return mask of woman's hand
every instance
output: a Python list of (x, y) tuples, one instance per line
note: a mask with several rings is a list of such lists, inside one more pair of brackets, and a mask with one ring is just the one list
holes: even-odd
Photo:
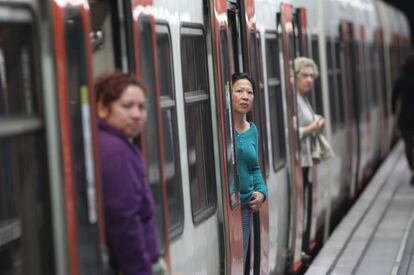
[(318, 115), (316, 115), (315, 120), (306, 126), (304, 127), (302, 127), (302, 134), (303, 134), (302, 138), (303, 138), (311, 134), (321, 131), (323, 128), (325, 124), (325, 120), (322, 116)]
[(319, 129), (317, 130), (321, 130), (324, 126), (325, 124), (325, 120), (322, 116), (318, 116), (317, 121), (316, 120)]
[(296, 116), (293, 116), (292, 119), (293, 129), (296, 131), (298, 129)]
[(155, 275), (167, 275), (168, 273), (167, 265), (166, 265), (165, 261), (161, 258), (160, 257), (157, 261), (152, 264), (152, 274)]
[(262, 205), (264, 200), (264, 195), (260, 192), (254, 191), (252, 195), (252, 197), (248, 205), (250, 209), (254, 212), (258, 211)]
[(315, 119), (311, 124), (312, 129), (313, 131), (311, 132), (317, 132), (321, 130), (323, 128), (325, 124), (325, 120), (322, 116), (318, 115), (317, 114)]

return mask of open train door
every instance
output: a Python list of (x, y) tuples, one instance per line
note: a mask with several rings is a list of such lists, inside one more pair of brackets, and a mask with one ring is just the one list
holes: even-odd
[[(267, 185), (269, 174), (269, 157), (267, 135), (267, 126), (265, 112), (266, 108), (265, 105), (264, 84), (262, 68), (260, 35), (256, 28), (256, 13), (254, 0), (242, 0), (240, 3), (240, 17), (241, 29), (240, 31), (243, 61), (243, 70), (249, 73), (255, 83), (255, 97), (253, 109), (248, 116), (256, 125), (258, 130), (259, 140), (258, 155), (263, 178)], [(245, 267), (252, 274), (266, 274), (268, 271), (269, 239), (269, 206), (267, 200), (262, 206), (259, 212), (253, 213), (253, 228), (250, 245), (250, 265)]]
[[(317, 165), (313, 165), (310, 169), (311, 169), (312, 181), (303, 191), (305, 195), (304, 206), (304, 223), (303, 225), (305, 234), (307, 235), (306, 239), (306, 244), (304, 243), (307, 247), (304, 249), (308, 252), (314, 252), (316, 248), (316, 240), (317, 218), (317, 189), (318, 185), (317, 178)], [(307, 12), (304, 7), (300, 7), (295, 10), (294, 19), (295, 17), (295, 29), (298, 30), (296, 36), (296, 52), (298, 56), (310, 57), (308, 33), (308, 27)], [(314, 87), (311, 92), (316, 93), (316, 89), (322, 87)], [(317, 64), (319, 66), (321, 65)]]
[[(269, 158), (267, 134), (266, 112), (263, 75), (262, 56), (259, 33), (256, 28), (256, 20), (255, 1), (251, 0), (242, 0), (241, 10), (245, 19), (241, 25), (245, 27), (243, 31), (245, 36), (244, 52), (243, 56), (248, 59), (246, 63), (245, 71), (249, 72), (255, 83), (255, 98), (251, 118), (258, 128), (259, 142), (258, 151), (260, 166), (265, 184), (268, 185), (269, 171)], [(269, 205), (266, 200), (259, 212), (253, 213), (253, 234), (250, 249), (251, 260), (250, 263), (250, 269), (253, 269), (253, 274), (267, 274), (269, 266), (268, 260), (269, 250)]]
[(368, 183), (369, 176), (372, 175), (375, 167), (374, 147), (376, 146), (376, 141), (377, 135), (374, 136), (373, 132), (373, 119), (371, 113), (371, 107), (369, 102), (373, 100), (373, 96), (368, 83), (369, 78), (368, 65), (369, 62), (367, 57), (369, 49), (367, 47), (366, 28), (361, 24), (358, 29), (360, 38), (358, 42), (357, 63), (356, 71), (359, 78), (358, 84), (360, 89), (358, 95), (360, 110), (359, 130), (360, 136), (360, 161), (358, 170), (360, 171), (358, 181), (360, 190)]
[(380, 120), (381, 134), (380, 158), (383, 159), (385, 158), (388, 152), (391, 142), (388, 134), (389, 132), (389, 125), (387, 124), (389, 113), (388, 107), (387, 92), (387, 86), (385, 64), (385, 55), (384, 36), (384, 32), (382, 28), (379, 28), (375, 33), (375, 45), (378, 50), (378, 78), (380, 81), (378, 86), (380, 95), (380, 112), (381, 116)]
[(239, 201), (239, 190), (238, 177), (235, 154), (235, 143), (232, 117), (231, 94), (231, 74), (229, 48), (231, 46), (227, 13), (227, 0), (214, 0), (210, 2), (209, 11), (209, 16), (212, 33), (212, 40), (215, 77), (215, 86), (218, 117), (220, 158), (222, 183), (219, 189), (222, 197), (223, 226), (222, 231), (224, 242), (224, 258), (222, 262), (226, 274), (243, 274), (243, 241), (241, 233), (241, 209)]
[(282, 3), (281, 6), (280, 22), (277, 22), (278, 28), (281, 32), (282, 36), (283, 62), (285, 94), (287, 106), (287, 124), (289, 140), (288, 145), (288, 151), (289, 167), (288, 171), (290, 186), (290, 235), (289, 239), (290, 255), (290, 260), (287, 266), (288, 272), (295, 272), (301, 269), (303, 265), (301, 257), (302, 248), (303, 220), (303, 177), (299, 157), (300, 144), (298, 131), (293, 127), (296, 122), (297, 112), (296, 93), (294, 89), (293, 62), (295, 54), (294, 19), (294, 10), (292, 5)]
[(147, 102), (148, 119), (145, 129), (138, 142), (142, 149), (143, 155), (146, 161), (148, 179), (156, 204), (155, 220), (157, 225), (158, 238), (160, 242), (161, 253), (170, 267), (168, 220), (168, 200), (167, 187), (165, 173), (165, 168), (163, 129), (162, 117), (160, 105), (160, 86), (159, 71), (158, 52), (154, 14), (151, 8), (153, 4), (153, 0), (131, 0), (134, 55), (135, 66), (131, 68), (136, 74), (138, 78), (148, 85), (149, 91)]
[[(93, 94), (92, 63), (92, 53), (89, 38), (90, 29), (88, 1), (60, 1), (54, 0), (52, 4), (57, 81), (58, 107), (58, 113), (64, 184), (65, 215), (67, 227), (66, 232), (66, 238), (62, 236), (56, 236), (56, 240), (63, 237), (67, 240), (67, 247), (69, 274), (102, 274), (102, 265), (101, 250), (104, 246), (103, 219), (100, 188), (99, 184), (100, 173), (96, 164), (99, 163), (95, 139), (97, 135), (96, 124), (95, 98)], [(58, 274), (66, 274), (59, 265)]]
[[(248, 114), (248, 120), (252, 120), (257, 126), (259, 133), (259, 158), (265, 182), (267, 181), (269, 168), (269, 164), (266, 139), (267, 137), (266, 131), (263, 82), (262, 67), (260, 56), (260, 42), (259, 35), (256, 29), (255, 14), (255, 0), (228, 0), (227, 11), (229, 25), (230, 43), (229, 51), (230, 57), (230, 69), (231, 73), (238, 72), (246, 72), (250, 74), (256, 84), (255, 91), (255, 98), (252, 112)], [(268, 238), (269, 222), (268, 204), (265, 202), (259, 212), (253, 214), (253, 225), (248, 259), (250, 260), (245, 267), (245, 274), (262, 274), (268, 272), (268, 260), (269, 242)]]
[(359, 90), (357, 85), (355, 67), (356, 69), (356, 57), (354, 37), (353, 24), (343, 20), (340, 27), (341, 41), (343, 44), (345, 65), (346, 81), (346, 85), (348, 93), (346, 93), (347, 106), (346, 111), (346, 120), (348, 132), (348, 139), (350, 143), (350, 148), (351, 156), (350, 161), (347, 166), (350, 172), (346, 181), (350, 183), (349, 190), (349, 198), (354, 199), (357, 193), (359, 158), (360, 147), (359, 136), (359, 128), (358, 124), (359, 118), (359, 103), (357, 99), (357, 91)]

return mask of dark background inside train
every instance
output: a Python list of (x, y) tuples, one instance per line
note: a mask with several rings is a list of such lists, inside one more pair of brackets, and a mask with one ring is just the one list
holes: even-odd
[(414, 1), (412, 0), (385, 0), (387, 3), (396, 7), (406, 14), (410, 22), (411, 32), (412, 33), (411, 38), (412, 36), (411, 44), (414, 45), (413, 35), (414, 33)]

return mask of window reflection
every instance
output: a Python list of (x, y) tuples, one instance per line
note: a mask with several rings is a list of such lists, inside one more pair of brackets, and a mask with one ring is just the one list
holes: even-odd
[(164, 167), (167, 185), (168, 195), (169, 223), (170, 238), (174, 238), (180, 235), (183, 229), (184, 212), (183, 208), (180, 163), (178, 136), (178, 131), (176, 107), (174, 88), (173, 63), (172, 57), (170, 33), (167, 25), (159, 24), (156, 26), (157, 32), (158, 59), (159, 62), (161, 95), (161, 102), (163, 125), (163, 139), (165, 151), (164, 153), (165, 159)]
[[(0, 127), (3, 131), (0, 137), (0, 274), (54, 274), (52, 232), (47, 159), (45, 133), (39, 110), (41, 110), (40, 99), (40, 93), (34, 84), (35, 57), (34, 52), (33, 37), (34, 31), (31, 26), (29, 13), (20, 10), (22, 22), (7, 23), (3, 22), (0, 25)], [(21, 130), (18, 134), (12, 131), (5, 132), (11, 123), (15, 125), (21, 125)], [(17, 10), (11, 9), (7, 11), (13, 14)], [(33, 121), (37, 121), (36, 125), (33, 125)]]
[(155, 199), (156, 205), (155, 219), (159, 230), (157, 231), (159, 239), (161, 243), (161, 249), (165, 252), (165, 234), (163, 234), (165, 226), (164, 221), (164, 215), (162, 178), (161, 174), (162, 164), (160, 153), (160, 144), (159, 125), (160, 121), (158, 115), (158, 105), (155, 64), (155, 56), (153, 40), (153, 29), (150, 18), (145, 16), (141, 16), (138, 21), (139, 39), (140, 58), (142, 71), (142, 80), (149, 86), (149, 94), (147, 100), (147, 108), (148, 116), (144, 134), (145, 134), (147, 167), (149, 183)]
[(282, 95), (280, 70), (279, 49), (279, 42), (275, 37), (271, 39), (266, 39), (266, 54), (268, 57), (266, 66), (267, 64), (268, 84), (267, 82), (269, 97), (269, 103), (272, 146), (273, 166), (275, 171), (284, 166), (286, 159), (284, 121), (284, 117)]
[(188, 157), (192, 210), (194, 221), (197, 223), (210, 215), (214, 209), (216, 204), (216, 188), (214, 162), (212, 127), (211, 115), (209, 90), (207, 82), (207, 59), (204, 34), (198, 29), (190, 29), (193, 33), (183, 35), (181, 41), (181, 53), (183, 74), (183, 85), (185, 96), (185, 107), (186, 125)]

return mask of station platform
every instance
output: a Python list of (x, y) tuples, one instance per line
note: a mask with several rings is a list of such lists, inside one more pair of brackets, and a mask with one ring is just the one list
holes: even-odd
[(382, 164), (371, 181), (347, 214), (334, 231), (305, 273), (306, 275), (339, 274), (343, 275), (354, 274), (374, 275), (389, 274), (414, 274), (414, 186), (410, 186), (410, 172), (405, 158), (403, 142), (399, 142), (391, 153)]

